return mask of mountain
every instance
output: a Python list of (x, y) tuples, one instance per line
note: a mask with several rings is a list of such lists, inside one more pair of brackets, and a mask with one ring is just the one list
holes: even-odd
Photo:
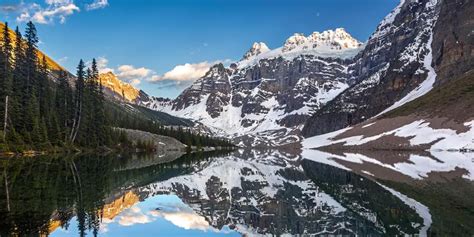
[[(408, 234), (423, 234), (429, 228), (418, 215), (415, 208), (391, 193), (378, 183), (347, 171), (307, 160), (301, 160), (297, 157), (287, 157), (277, 151), (265, 152), (258, 150), (246, 151), (240, 150), (233, 154), (223, 157), (216, 157), (191, 164), (187, 173), (174, 176), (136, 189), (140, 197), (147, 199), (153, 196), (171, 193), (176, 195), (193, 210), (189, 212), (204, 218), (202, 225), (220, 230), (226, 225), (245, 236), (258, 236), (263, 235), (288, 236), (301, 235), (305, 236), (334, 235), (352, 235), (373, 236), (394, 235), (401, 232)], [(183, 208), (168, 208), (166, 204), (155, 209), (156, 216), (178, 215)], [(400, 214), (397, 219), (385, 214), (396, 209)]]
[[(60, 64), (56, 62), (47, 55), (44, 53), (38, 50), (38, 58), (41, 59), (44, 57), (45, 57), (47, 65), (51, 69), (53, 73), (56, 73), (60, 71), (61, 70), (66, 71)], [(13, 43), (16, 42), (16, 35), (14, 30), (9, 29), (10, 38), (11, 38)], [(2, 32), (2, 34), (0, 34), (0, 39), (3, 39), (3, 30), (6, 24), (0, 21), (0, 32)]]
[[(371, 84), (365, 80), (361, 80), (329, 103), (308, 120), (303, 132), (309, 138), (303, 143), (303, 147), (331, 150), (365, 149), (442, 150), (453, 150), (470, 151), (474, 150), (474, 100), (474, 38), (471, 33), (474, 26), (471, 15), (474, 11), (474, 3), (470, 1), (448, 2), (443, 0), (436, 5), (430, 2), (404, 2), (397, 9), (392, 30), (387, 30), (399, 38), (396, 26), (406, 24), (402, 13), (419, 9), (415, 14), (428, 16), (434, 13), (433, 20), (437, 22), (429, 28), (420, 26), (418, 40), (405, 47), (411, 50), (414, 43), (419, 42), (422, 46), (417, 57), (408, 57), (403, 49), (398, 57), (391, 60), (383, 77), (372, 87), (362, 87)], [(379, 39), (379, 34), (370, 39), (375, 42)]]
[[(474, 67), (474, 44), (472, 15), (474, 2), (466, 0), (453, 2), (440, 0), (403, 0), (390, 14), (386, 16), (366, 43), (362, 44), (343, 29), (330, 30), (309, 35), (295, 34), (286, 40), (282, 47), (271, 50), (263, 43), (255, 43), (240, 61), (227, 67), (221, 64), (213, 66), (206, 75), (198, 80), (174, 100), (152, 100), (147, 107), (202, 122), (216, 133), (230, 137), (243, 146), (271, 146), (298, 143), (305, 137), (325, 134), (358, 124), (420, 99), (434, 89), (440, 90), (452, 81), (465, 77), (467, 72)], [(448, 116), (447, 109), (445, 121), (453, 120), (463, 128), (457, 131), (469, 130), (469, 118)], [(448, 100), (460, 101), (460, 97), (450, 93)], [(428, 106), (438, 106), (432, 103)]]
[[(99, 80), (102, 84), (107, 100), (106, 106), (108, 110), (120, 115), (133, 117), (142, 120), (149, 120), (158, 122), (164, 125), (175, 126), (182, 126), (186, 127), (193, 126), (193, 122), (187, 119), (180, 118), (161, 112), (151, 110), (141, 106), (140, 105), (150, 100), (149, 96), (144, 92), (135, 88), (131, 85), (120, 80), (112, 73), (101, 74)], [(38, 58), (40, 60), (45, 57), (49, 72), (49, 78), (53, 81), (57, 81), (60, 71), (65, 71), (71, 85), (74, 85), (76, 78), (73, 74), (63, 67), (57, 62), (40, 50), (37, 50)], [(16, 36), (14, 30), (8, 29), (13, 42), (15, 42)], [(0, 37), (3, 36), (4, 23), (0, 22)]]
[(264, 132), (268, 137), (277, 134), (288, 139), (277, 143), (282, 144), (298, 141), (299, 137), (290, 135), (297, 132), (313, 112), (332, 99), (351, 85), (348, 69), (352, 59), (364, 46), (343, 29), (323, 31), (322, 33), (316, 32), (306, 37), (301, 34), (296, 34), (288, 39), (282, 47), (271, 50), (263, 43), (255, 43), (245, 55), (242, 60), (227, 67), (222, 64), (216, 64), (201, 78), (195, 82), (174, 100), (170, 101), (155, 98), (151, 102), (146, 104), (149, 108), (169, 113), (177, 116), (195, 120), (209, 127), (217, 134), (225, 136), (231, 136), (242, 145), (254, 146), (261, 145), (274, 145), (273, 139), (261, 139)]
[(263, 53), (269, 52), (270, 50), (266, 44), (262, 42), (255, 42), (250, 50), (244, 55), (243, 60), (245, 60), (259, 55)]
[[(402, 1), (399, 6), (380, 23), (375, 33), (370, 37), (364, 50), (359, 53), (350, 69), (355, 84), (350, 87), (318, 112), (307, 122), (302, 134), (308, 136), (326, 133), (351, 125), (356, 124), (376, 115), (408, 95), (413, 99), (427, 92), (432, 86), (434, 77), (432, 65), (433, 51), (431, 47), (433, 39), (433, 29), (438, 17), (438, 11), (436, 1)], [(418, 92), (412, 92), (420, 85), (422, 86)]]
[(128, 83), (121, 81), (115, 74), (111, 72), (101, 73), (99, 76), (99, 80), (101, 84), (105, 90), (105, 94), (116, 99), (125, 101), (130, 103), (139, 104), (143, 103), (149, 100), (150, 96), (143, 91), (136, 88), (132, 85)]

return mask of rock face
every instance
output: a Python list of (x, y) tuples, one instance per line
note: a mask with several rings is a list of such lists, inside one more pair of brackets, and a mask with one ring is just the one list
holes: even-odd
[[(226, 68), (222, 65), (215, 65), (206, 76), (200, 79), (175, 100), (166, 102), (154, 101), (147, 106), (179, 116), (197, 120), (223, 134), (243, 141), (247, 140), (241, 136), (261, 137), (265, 140), (274, 140), (284, 137), (294, 137), (294, 139), (284, 139), (283, 143), (299, 141), (299, 130), (306, 137), (327, 133), (360, 123), (380, 114), (397, 108), (426, 94), (434, 87), (441, 86), (451, 79), (459, 77), (474, 67), (474, 39), (472, 15), (474, 2), (466, 0), (455, 1), (437, 0), (403, 0), (379, 25), (366, 44), (362, 44), (353, 38), (343, 29), (330, 30), (321, 33), (316, 32), (308, 36), (296, 34), (287, 39), (282, 47), (272, 50), (261, 43), (256, 43), (244, 56), (242, 60)], [(250, 141), (244, 145), (256, 145)]]
[(267, 131), (284, 129), (288, 132), (297, 128), (302, 125), (312, 112), (318, 109), (350, 85), (348, 69), (351, 62), (350, 58), (360, 51), (362, 44), (353, 38), (341, 28), (334, 31), (316, 32), (307, 37), (300, 34), (290, 37), (281, 49), (269, 50), (264, 43), (255, 43), (242, 60), (228, 68), (221, 64), (214, 65), (205, 76), (198, 80), (173, 101), (167, 101), (156, 99), (147, 105), (151, 108), (163, 111), (177, 116), (194, 119), (212, 128), (215, 132), (225, 135), (239, 136), (245, 134), (254, 134)]
[(474, 21), (472, 17), (474, 10), (474, 2), (469, 0), (449, 1), (445, 0), (440, 3), (440, 10), (438, 22), (434, 30), (433, 51), (433, 62), (438, 75), (437, 80), (437, 84), (442, 85), (453, 78), (458, 78), (466, 72), (470, 70), (474, 69)]
[(174, 138), (165, 136), (158, 135), (142, 131), (129, 129), (117, 128), (119, 129), (127, 134), (127, 138), (135, 142), (141, 141), (144, 142), (152, 142), (156, 148), (157, 152), (166, 151), (184, 151), (186, 147), (186, 146)]
[(352, 79), (355, 83), (347, 90), (341, 94), (314, 115), (307, 122), (303, 131), (304, 136), (317, 135), (337, 130), (363, 121), (380, 113), (411, 92), (427, 79), (429, 72), (432, 68), (431, 62), (432, 54), (431, 45), (434, 26), (438, 17), (438, 8), (435, 1), (426, 1), (404, 1), (390, 14), (381, 22), (376, 31), (370, 38), (365, 48), (355, 59), (354, 63), (349, 70), (352, 71)]
[(356, 58), (355, 64), (348, 70), (353, 71), (353, 79), (356, 83), (316, 113), (307, 122), (302, 133), (307, 137), (326, 133), (359, 123), (379, 114), (401, 106), (427, 93), (434, 87), (440, 87), (451, 79), (459, 77), (474, 68), (474, 39), (472, 15), (474, 11), (474, 1), (465, 1), (427, 0), (423, 1), (403, 1), (379, 26), (377, 30), (369, 40), (365, 49)]
[(132, 103), (140, 104), (149, 100), (149, 96), (143, 91), (137, 89), (132, 85), (124, 82), (118, 79), (116, 75), (111, 72), (100, 74), (99, 81), (104, 88), (107, 95), (113, 98), (124, 101)]

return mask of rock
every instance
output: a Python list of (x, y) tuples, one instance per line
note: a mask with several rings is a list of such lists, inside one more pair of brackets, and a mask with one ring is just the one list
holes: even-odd
[(154, 134), (147, 132), (137, 130), (118, 128), (117, 129), (126, 133), (128, 139), (136, 143), (137, 141), (146, 142), (151, 142), (154, 144), (157, 153), (163, 152), (174, 151), (183, 151), (186, 149), (186, 145), (183, 144), (174, 138), (160, 135)]

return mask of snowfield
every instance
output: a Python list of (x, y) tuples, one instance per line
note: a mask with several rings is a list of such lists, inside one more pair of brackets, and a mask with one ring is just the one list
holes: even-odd
[[(310, 149), (323, 147), (335, 144), (341, 143), (345, 146), (356, 146), (365, 144), (369, 142), (374, 141), (388, 135), (393, 135), (398, 137), (407, 138), (412, 146), (423, 145), (429, 144), (435, 142), (431, 145), (429, 150), (436, 151), (444, 150), (445, 151), (456, 150), (460, 151), (467, 150), (474, 150), (474, 120), (466, 123), (464, 125), (470, 128), (467, 132), (459, 133), (455, 130), (449, 129), (435, 129), (430, 127), (428, 122), (424, 120), (418, 120), (396, 129), (379, 134), (374, 136), (366, 137), (362, 135), (336, 139), (334, 138), (353, 128), (351, 127), (347, 128), (330, 133), (304, 139), (302, 143), (304, 148)], [(376, 122), (371, 124), (367, 127), (374, 126)]]

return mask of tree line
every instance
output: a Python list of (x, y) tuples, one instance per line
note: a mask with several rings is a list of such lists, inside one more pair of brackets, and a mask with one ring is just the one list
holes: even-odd
[[(202, 134), (190, 131), (180, 126), (170, 126), (168, 127), (151, 119), (147, 119), (141, 118), (136, 114), (126, 112), (118, 106), (114, 106), (109, 104), (105, 106), (108, 114), (115, 119), (111, 122), (111, 126), (116, 127), (125, 128), (144, 131), (156, 134), (175, 138), (182, 143), (188, 146), (194, 146), (198, 148), (207, 147), (235, 147), (229, 140), (222, 138), (218, 138), (212, 137), (206, 134)], [(123, 134), (121, 140), (123, 143)]]
[(40, 57), (37, 45), (39, 41), (36, 28), (32, 22), (27, 22), (24, 37), (17, 27), (13, 38), (6, 22), (2, 31), (2, 40), (0, 44), (0, 117), (4, 118), (1, 141), (14, 146), (17, 149), (43, 149), (56, 146), (63, 146), (67, 144), (75, 144), (87, 147), (95, 147), (111, 144), (111, 130), (107, 128), (103, 91), (99, 81), (99, 72), (95, 58), (90, 67), (86, 67), (85, 63), (81, 60), (77, 68), (76, 80), (72, 80), (70, 75), (64, 71), (58, 71), (57, 76), (49, 67), (45, 56)]
[(142, 130), (163, 135), (171, 136), (190, 146), (232, 146), (228, 141), (197, 135), (187, 131), (168, 129), (153, 121), (141, 118), (137, 119), (126, 113), (117, 117), (117, 111), (109, 109), (100, 80), (98, 66), (94, 58), (89, 66), (81, 59), (78, 65), (75, 78), (64, 70), (56, 71), (49, 68), (47, 59), (44, 55), (39, 58), (38, 44), (39, 40), (36, 28), (32, 22), (27, 22), (24, 36), (16, 26), (15, 34), (11, 34), (7, 22), (1, 31), (0, 52), (0, 119), (0, 151), (21, 151), (30, 149), (43, 150), (52, 148), (73, 146), (88, 147), (113, 146), (123, 142), (125, 136), (111, 127), (119, 127)]

